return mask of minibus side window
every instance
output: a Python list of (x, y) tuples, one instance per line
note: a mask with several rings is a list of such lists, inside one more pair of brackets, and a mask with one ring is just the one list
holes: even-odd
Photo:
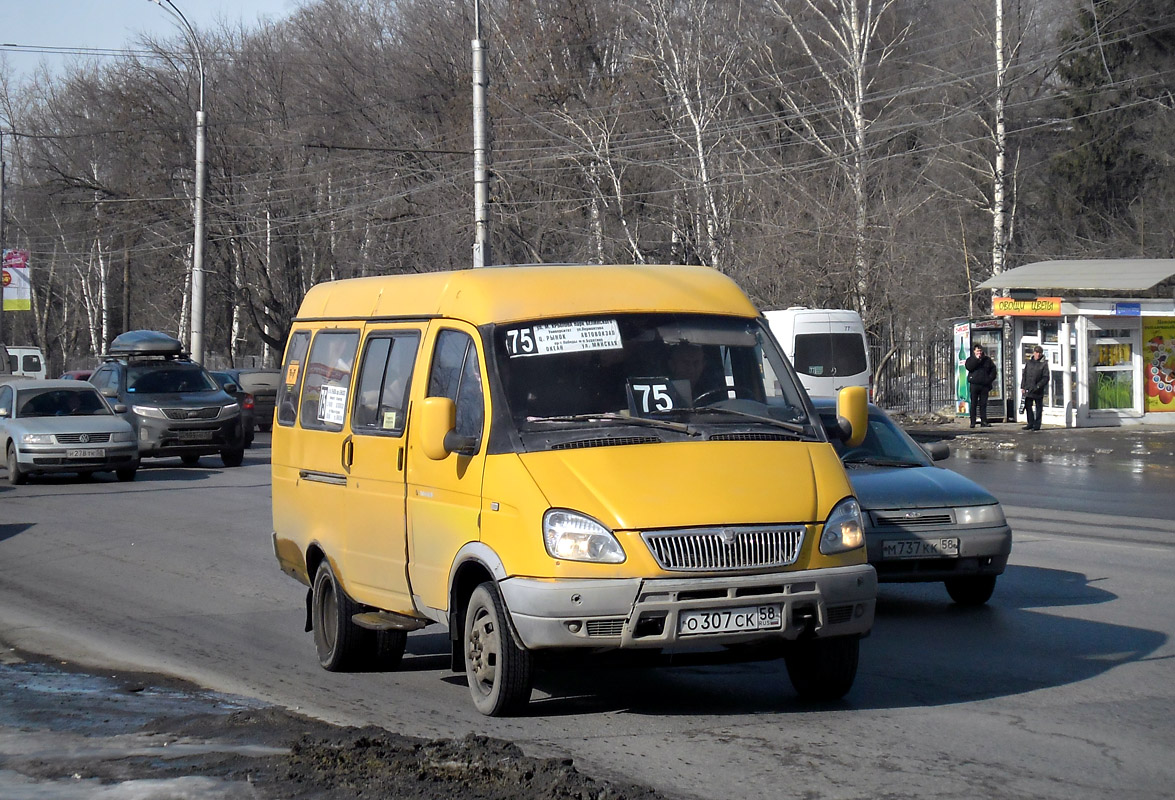
[(480, 439), (483, 430), (484, 416), (483, 394), (477, 352), (472, 338), (466, 334), (455, 330), (444, 330), (438, 335), (429, 384), (428, 397), (447, 397), (455, 401), (457, 421), (456, 430), (457, 435)]
[(384, 433), (400, 435), (404, 428), (409, 387), (420, 335), (413, 333), (390, 336), (370, 336), (365, 347), (351, 429), (357, 434), (373, 434)]
[(345, 420), (346, 409), (359, 335), (357, 331), (330, 331), (319, 331), (315, 337), (306, 363), (299, 415), (300, 427), (310, 430), (341, 431)]
[(309, 345), (311, 335), (309, 331), (298, 331), (291, 337), (282, 371), (283, 381), (279, 388), (277, 400), (278, 413), (277, 418), (280, 425), (293, 425), (297, 417), (297, 404), (304, 372), (305, 358)]

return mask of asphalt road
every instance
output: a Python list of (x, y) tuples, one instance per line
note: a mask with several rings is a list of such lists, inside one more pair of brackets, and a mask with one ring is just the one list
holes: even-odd
[(679, 797), (904, 797), (1079, 798), (1171, 796), (1175, 780), (1175, 671), (1171, 657), (1175, 614), (1169, 601), (1175, 559), (1170, 520), (1171, 466), (1019, 460), (995, 452), (945, 462), (990, 487), (1004, 502), (1016, 534), (1011, 563), (988, 607), (966, 611), (952, 606), (940, 585), (883, 586), (873, 635), (863, 643), (861, 672), (846, 702), (814, 711), (795, 700), (781, 663), (658, 670), (609, 669), (593, 664), (541, 676), (529, 717), (491, 720), (474, 712), (462, 677), (448, 672), (444, 636), (429, 629), (412, 635), (402, 672), (336, 675), (318, 668), (309, 635), (302, 632), (304, 589), (279, 572), (270, 550), (268, 452), (260, 438), (242, 468), (181, 468), (176, 460), (147, 464), (134, 484), (50, 479), (0, 491), (0, 641), (74, 661), (178, 675), (213, 689), (268, 701), (333, 722), (380, 725), (398, 733), (432, 738), (481, 734), (517, 742), (528, 755), (572, 755), (583, 772), (647, 784)]

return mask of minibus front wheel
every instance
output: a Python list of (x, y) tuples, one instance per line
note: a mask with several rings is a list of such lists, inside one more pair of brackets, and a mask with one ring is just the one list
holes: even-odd
[(505, 606), (497, 587), (490, 581), (479, 585), (470, 596), (464, 623), (463, 649), (467, 679), (474, 704), (479, 712), (488, 716), (504, 716), (520, 712), (528, 704), (532, 688), (533, 660), (530, 652), (515, 643), (508, 627)]
[(845, 636), (825, 639), (807, 639), (792, 644), (785, 656), (786, 668), (793, 687), (803, 700), (815, 702), (827, 702), (840, 699), (850, 690), (857, 672), (859, 656), (859, 638)]

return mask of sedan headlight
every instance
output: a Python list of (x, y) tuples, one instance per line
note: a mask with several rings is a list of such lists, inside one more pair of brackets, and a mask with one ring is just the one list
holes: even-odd
[(240, 408), (239, 403), (233, 402), (223, 406), (219, 416), (224, 417), (230, 416), (239, 412)]
[(1006, 518), (999, 503), (989, 504), (989, 505), (961, 507), (955, 510), (957, 524), (965, 526), (1001, 526), (1006, 524)]
[(161, 409), (153, 406), (137, 405), (132, 405), (131, 409), (136, 415), (161, 419), (168, 419)]
[(110, 441), (113, 442), (131, 442), (135, 440), (134, 433), (133, 431), (117, 431), (112, 433)]
[(21, 438), (21, 443), (27, 445), (37, 445), (54, 444), (55, 440), (53, 434), (23, 434)]
[(819, 545), (820, 552), (825, 555), (841, 553), (861, 547), (864, 543), (864, 528), (862, 515), (859, 503), (855, 498), (849, 497), (838, 503), (831, 512), (824, 526)]
[(624, 551), (612, 532), (598, 522), (582, 514), (567, 510), (551, 509), (546, 512), (543, 519), (543, 531), (546, 550), (552, 557), (564, 560), (606, 563), (623, 563), (626, 559)]

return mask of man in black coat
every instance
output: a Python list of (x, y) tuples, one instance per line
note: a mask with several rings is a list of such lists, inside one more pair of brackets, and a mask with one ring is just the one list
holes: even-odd
[(1050, 370), (1047, 362), (1043, 357), (1044, 352), (1042, 347), (1038, 345), (1033, 348), (1033, 353), (1029, 361), (1025, 364), (1021, 379), (1021, 388), (1027, 420), (1024, 430), (1040, 431), (1043, 406), (1043, 397), (1048, 387), (1050, 379)]
[(972, 355), (966, 359), (965, 366), (968, 373), (968, 379), (970, 398), (970, 428), (976, 427), (978, 413), (978, 418), (982, 427), (990, 427), (987, 417), (987, 406), (989, 394), (997, 378), (996, 366), (981, 345), (976, 344), (973, 348)]

